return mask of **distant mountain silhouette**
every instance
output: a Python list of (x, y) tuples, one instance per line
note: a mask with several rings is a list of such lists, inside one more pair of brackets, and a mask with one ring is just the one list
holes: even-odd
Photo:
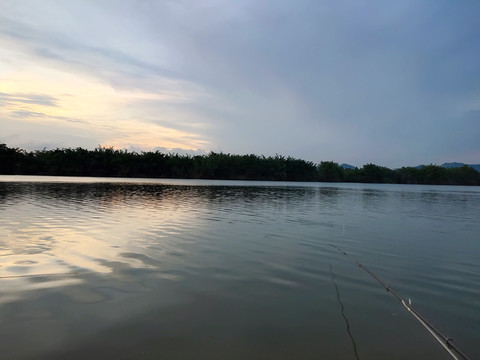
[(480, 164), (467, 164), (455, 162), (450, 162), (452, 163), (445, 163), (441, 165), (442, 167), (447, 168), (455, 168), (462, 167), (466, 165), (473, 168), (474, 169), (479, 172), (480, 172)]
[(340, 165), (342, 168), (347, 169), (355, 169), (356, 167), (349, 164), (344, 163)]

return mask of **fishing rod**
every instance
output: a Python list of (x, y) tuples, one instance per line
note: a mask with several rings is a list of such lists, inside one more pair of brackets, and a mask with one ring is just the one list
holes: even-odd
[(367, 268), (352, 257), (351, 257), (342, 249), (332, 244), (329, 244), (334, 248), (353, 261), (357, 266), (363, 270), (384, 287), (386, 291), (392, 294), (396, 299), (400, 301), (405, 308), (417, 319), (454, 359), (459, 360), (470, 360), (468, 356), (464, 353), (454, 344), (452, 339), (445, 336), (437, 329), (417, 311), (412, 307), (410, 298), (408, 301), (401, 296), (382, 280)]

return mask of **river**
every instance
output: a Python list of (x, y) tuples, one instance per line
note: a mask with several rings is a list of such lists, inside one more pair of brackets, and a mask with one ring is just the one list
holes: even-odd
[[(126, 179), (19, 176), (0, 176), (0, 352), (3, 359), (324, 359), (450, 359), (449, 355), (408, 311), (376, 281), (354, 263), (360, 262), (407, 300), (471, 358), (480, 358), (480, 187), (369, 184), (256, 182), (158, 179)], [(343, 249), (348, 257), (330, 245)]]

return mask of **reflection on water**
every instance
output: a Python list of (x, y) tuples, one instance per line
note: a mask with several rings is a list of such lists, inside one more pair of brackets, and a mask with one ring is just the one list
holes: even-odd
[[(476, 339), (480, 330), (479, 290), (480, 228), (480, 191), (476, 188), (381, 185), (228, 182), (216, 181), (95, 179), (4, 177), (0, 185), (0, 348), (4, 358), (196, 358), (240, 359), (281, 358), (311, 359), (316, 358), (354, 359), (351, 335), (358, 348), (359, 359), (448, 359), (447, 355), (418, 324), (373, 281), (329, 246), (334, 242), (378, 274), (404, 296), (413, 299), (415, 307), (473, 356), (480, 354)], [(337, 297), (340, 293), (351, 334), (347, 333)], [(331, 282), (333, 272), (339, 293)]]

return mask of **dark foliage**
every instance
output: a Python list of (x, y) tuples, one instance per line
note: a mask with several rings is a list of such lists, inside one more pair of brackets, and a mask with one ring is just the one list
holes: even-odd
[(251, 155), (236, 155), (212, 152), (207, 155), (199, 156), (165, 154), (158, 151), (137, 153), (105, 147), (99, 147), (94, 150), (87, 150), (82, 148), (45, 150), (29, 152), (16, 148), (10, 148), (0, 143), (0, 174), (75, 176), (174, 178), (220, 179), (243, 180), (314, 181), (341, 182), (384, 183), (466, 185), (480, 185), (480, 173), (468, 166), (453, 168), (446, 168), (434, 165), (430, 165), (419, 168), (409, 167), (393, 170), (372, 164), (366, 164), (362, 168), (346, 169), (333, 161), (322, 161), (319, 165), (299, 159), (277, 155), (273, 157)]

